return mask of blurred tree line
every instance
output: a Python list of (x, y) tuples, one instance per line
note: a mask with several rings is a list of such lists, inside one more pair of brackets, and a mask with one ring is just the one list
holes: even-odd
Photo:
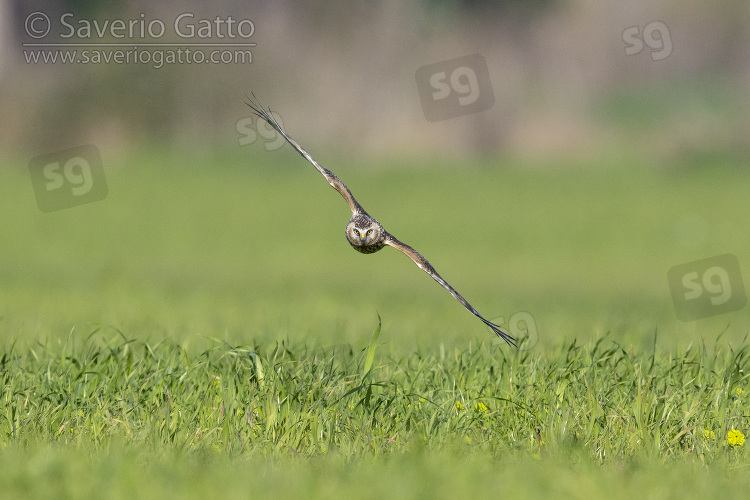
[[(327, 143), (374, 151), (443, 150), (458, 154), (473, 152), (484, 154), (531, 151), (554, 155), (606, 143), (610, 134), (625, 130), (631, 137), (692, 146), (707, 133), (711, 143), (723, 133), (722, 147), (733, 148), (748, 141), (744, 98), (750, 61), (748, 53), (750, 10), (744, 1), (722, 0), (709, 5), (673, 0), (592, 3), (573, 0), (425, 0), (418, 2), (264, 2), (224, 0), (215, 3), (135, 0), (124, 4), (89, 0), (34, 1), (10, 0), (0, 6), (0, 26), (5, 33), (0, 59), (3, 119), (0, 123), (0, 147), (41, 150), (72, 143), (95, 141), (125, 147), (141, 144), (194, 148), (237, 146), (236, 121), (249, 115), (242, 102), (251, 89), (279, 112), (296, 134)], [(168, 25), (180, 13), (193, 12), (196, 20), (220, 18), (251, 19), (255, 27), (251, 64), (167, 64), (157, 70), (149, 64), (27, 64), (22, 44), (35, 41), (25, 32), (24, 20), (33, 11), (45, 12), (53, 21), (70, 11), (76, 20), (138, 20), (142, 12), (146, 20), (161, 19)], [(496, 104), (490, 111), (436, 123), (425, 121), (413, 77), (418, 67), (472, 53), (483, 54), (489, 67)], [(627, 55), (624, 29), (641, 28), (656, 19), (665, 22), (675, 51), (662, 62), (651, 59), (648, 46), (641, 54)], [(667, 130), (675, 121), (684, 125), (678, 131)], [(216, 36), (203, 42), (224, 42)], [(116, 42), (110, 35), (101, 41)], [(639, 105), (644, 98), (652, 105)]]

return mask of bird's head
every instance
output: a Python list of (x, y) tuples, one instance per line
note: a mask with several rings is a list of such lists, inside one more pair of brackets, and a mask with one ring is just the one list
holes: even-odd
[(347, 239), (352, 246), (359, 251), (366, 253), (370, 253), (378, 250), (383, 246), (383, 242), (385, 238), (385, 232), (379, 222), (368, 215), (364, 214), (356, 214), (349, 222), (346, 228), (346, 235)]

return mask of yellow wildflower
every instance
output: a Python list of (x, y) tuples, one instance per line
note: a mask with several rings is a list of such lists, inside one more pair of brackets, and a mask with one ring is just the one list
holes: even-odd
[(477, 402), (474, 406), (474, 410), (478, 412), (486, 412), (487, 410), (487, 408), (485, 404), (481, 402)]
[(727, 437), (727, 441), (729, 445), (736, 446), (742, 446), (744, 443), (745, 437), (742, 432), (738, 430), (733, 429), (728, 432)]
[(706, 439), (715, 439), (716, 437), (714, 431), (708, 430), (704, 430), (704, 435)]
[(742, 388), (738, 387), (736, 389), (735, 387), (734, 393), (736, 397), (741, 397), (744, 393), (745, 392)]
[(456, 405), (456, 409), (459, 411), (463, 410), (464, 405), (459, 401), (457, 401), (455, 407)]

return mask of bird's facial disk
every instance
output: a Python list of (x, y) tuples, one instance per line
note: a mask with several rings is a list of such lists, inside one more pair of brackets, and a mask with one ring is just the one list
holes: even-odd
[(352, 231), (353, 240), (360, 242), (361, 245), (367, 244), (373, 240), (375, 236), (374, 228), (362, 229), (357, 228), (353, 226)]
[(374, 219), (366, 215), (360, 214), (353, 216), (346, 228), (346, 237), (350, 244), (358, 251), (365, 253), (372, 253), (377, 251), (382, 248), (385, 242), (385, 232), (381, 225)]

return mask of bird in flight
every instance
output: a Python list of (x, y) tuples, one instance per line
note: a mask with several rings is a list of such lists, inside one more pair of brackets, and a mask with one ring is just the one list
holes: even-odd
[(385, 230), (379, 222), (368, 214), (356, 200), (345, 184), (333, 173), (319, 164), (295, 141), (286, 133), (273, 116), (270, 108), (264, 109), (253, 92), (253, 99), (247, 103), (256, 115), (266, 122), (285, 138), (287, 142), (322, 174), (331, 186), (339, 192), (348, 204), (352, 212), (352, 216), (347, 225), (345, 233), (348, 241), (355, 250), (365, 254), (369, 254), (379, 251), (385, 246), (390, 246), (400, 251), (409, 257), (416, 265), (430, 276), (444, 288), (460, 303), (470, 312), (477, 317), (495, 333), (510, 345), (516, 346), (516, 339), (500, 330), (500, 326), (487, 320), (473, 307), (450, 285), (440, 276), (429, 262), (418, 252), (413, 248), (397, 239)]

